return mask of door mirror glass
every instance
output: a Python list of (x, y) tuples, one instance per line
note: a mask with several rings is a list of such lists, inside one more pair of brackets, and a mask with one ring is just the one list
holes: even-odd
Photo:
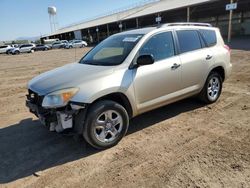
[(138, 57), (137, 62), (137, 66), (141, 66), (153, 64), (154, 63), (154, 59), (153, 55), (142, 55)]

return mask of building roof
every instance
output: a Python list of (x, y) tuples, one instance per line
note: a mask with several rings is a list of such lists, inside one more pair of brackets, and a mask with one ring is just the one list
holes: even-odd
[(160, 0), (160, 1), (149, 3), (142, 6), (139, 6), (131, 9), (102, 17), (88, 21), (81, 23), (80, 23), (59, 29), (54, 32), (50, 34), (45, 36), (50, 36), (59, 34), (78, 30), (83, 29), (94, 27), (105, 24), (121, 21), (130, 19), (143, 16), (161, 12), (189, 6), (200, 4), (212, 1), (215, 1), (213, 0), (184, 0), (186, 1), (180, 0)]

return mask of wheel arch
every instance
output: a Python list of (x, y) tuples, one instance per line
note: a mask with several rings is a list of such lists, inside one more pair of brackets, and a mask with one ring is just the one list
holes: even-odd
[(116, 102), (121, 105), (125, 108), (128, 114), (129, 118), (132, 118), (133, 116), (133, 110), (130, 102), (127, 96), (124, 94), (120, 92), (113, 92), (115, 93), (111, 93), (103, 96), (93, 101), (90, 105), (91, 105), (99, 101), (104, 100), (110, 100)]
[(222, 82), (224, 82), (225, 78), (225, 68), (224, 70), (223, 66), (219, 66), (212, 68), (213, 69), (209, 72), (208, 76), (209, 76), (211, 72), (218, 72), (216, 73), (220, 74), (221, 78), (222, 78)]

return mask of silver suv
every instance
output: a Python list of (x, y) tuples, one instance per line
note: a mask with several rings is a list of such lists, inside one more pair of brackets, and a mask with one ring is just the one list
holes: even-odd
[(62, 132), (66, 129), (70, 129), (82, 135), (88, 143), (97, 148), (102, 149), (113, 146), (118, 143), (127, 132), (130, 119), (145, 112), (191, 96), (197, 95), (205, 103), (213, 103), (217, 101), (221, 93), (223, 83), (230, 74), (232, 66), (230, 62), (230, 49), (225, 45), (218, 28), (215, 28), (208, 24), (194, 23), (175, 23), (162, 26), (129, 31), (113, 35), (102, 42), (85, 55), (79, 62), (67, 65), (42, 74), (31, 80), (28, 85), (28, 92), (26, 104), (33, 113), (52, 131)]

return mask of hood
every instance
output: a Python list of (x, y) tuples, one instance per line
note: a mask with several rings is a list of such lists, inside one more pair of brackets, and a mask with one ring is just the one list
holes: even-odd
[(28, 84), (28, 88), (37, 93), (40, 95), (45, 95), (54, 91), (56, 91), (62, 89), (73, 87), (77, 87), (84, 82), (87, 82), (88, 80), (95, 79), (99, 77), (111, 74), (114, 70), (113, 67), (107, 66), (99, 66), (76, 63), (72, 63), (74, 64), (69, 64), (64, 66), (44, 73), (32, 79)]

